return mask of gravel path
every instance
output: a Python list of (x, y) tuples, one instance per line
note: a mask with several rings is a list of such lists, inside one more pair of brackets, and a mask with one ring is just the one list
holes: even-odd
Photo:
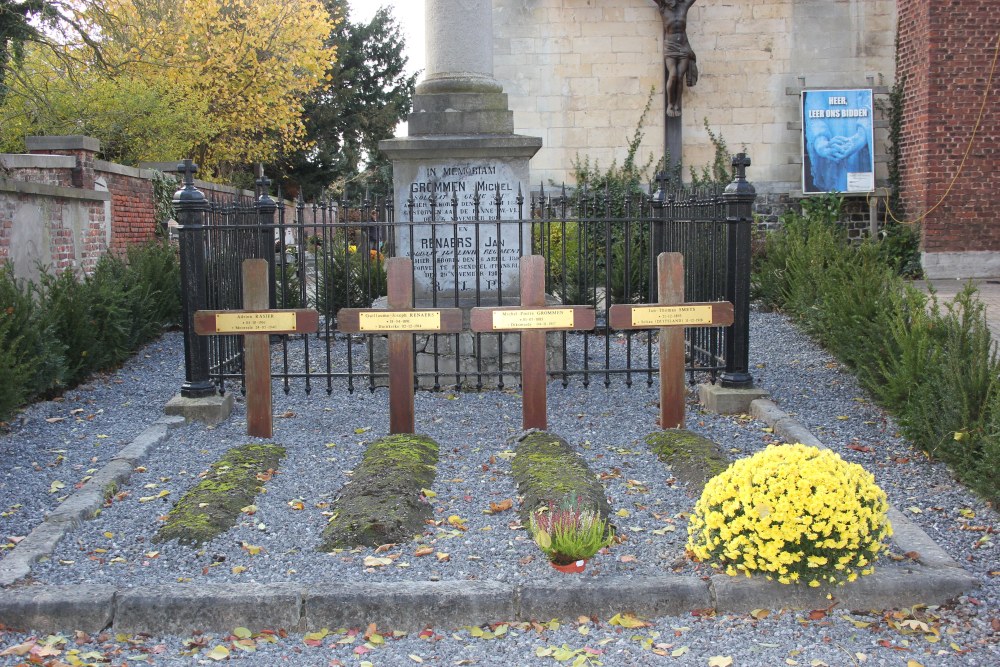
[[(180, 637), (84, 638), (57, 647), (65, 661), (70, 650), (111, 655), (112, 664), (134, 664), (142, 654), (153, 664), (198, 664), (215, 645), (227, 645), (241, 664), (347, 665), (464, 664), (476, 665), (649, 664), (707, 665), (713, 656), (732, 657), (734, 665), (908, 665), (1000, 665), (1000, 565), (995, 536), (998, 514), (956, 483), (943, 465), (931, 462), (896, 436), (894, 422), (868, 400), (850, 375), (777, 314), (752, 314), (751, 373), (782, 410), (792, 414), (828, 446), (872, 471), (894, 504), (982, 582), (978, 592), (945, 608), (906, 610), (887, 616), (831, 610), (829, 614), (772, 611), (767, 617), (695, 615), (654, 619), (651, 626), (625, 629), (605, 619), (560, 619), (561, 625), (516, 625), (471, 629), (436, 628), (429, 636), (392, 637), (391, 628), (378, 628), (384, 643), (336, 632), (315, 641), (294, 634), (273, 644), (255, 638), (256, 652), (242, 651), (223, 636), (195, 638), (196, 656)], [(418, 542), (390, 547), (377, 555), (392, 558), (390, 565), (365, 567), (371, 548), (326, 555), (315, 551), (330, 503), (359, 460), (364, 444), (388, 432), (386, 391), (304, 395), (294, 386), (291, 395), (275, 395), (275, 442), (288, 448), (288, 456), (257, 502), (257, 512), (200, 550), (151, 541), (160, 517), (223, 451), (248, 442), (242, 403), (231, 421), (213, 428), (192, 424), (173, 431), (101, 516), (68, 534), (50, 560), (35, 567), (33, 576), (45, 583), (105, 582), (128, 588), (179, 581), (204, 582), (479, 579), (509, 582), (556, 577), (510, 511), (488, 515), (489, 503), (517, 497), (509, 472), (510, 438), (520, 432), (520, 396), (515, 392), (417, 393), (417, 428), (441, 443), (441, 459), (431, 501), (442, 524), (428, 528)], [(25, 411), (0, 438), (5, 465), (0, 475), (0, 544), (24, 535), (75, 486), (156, 418), (183, 378), (180, 335), (171, 332), (115, 373)], [(627, 389), (617, 378), (611, 388), (549, 385), (549, 428), (576, 446), (605, 483), (623, 543), (591, 561), (583, 577), (647, 575), (675, 571), (696, 576), (707, 574), (682, 559), (691, 496), (643, 446), (643, 437), (655, 427), (657, 390), (640, 382)], [(740, 456), (756, 452), (773, 439), (763, 424), (745, 416), (727, 417), (702, 413), (689, 402), (688, 425)], [(0, 647), (12, 647), (28, 637), (0, 632)], [(417, 546), (432, 546), (433, 555), (415, 556)], [(18, 665), (20, 658), (0, 656), (0, 665)]]

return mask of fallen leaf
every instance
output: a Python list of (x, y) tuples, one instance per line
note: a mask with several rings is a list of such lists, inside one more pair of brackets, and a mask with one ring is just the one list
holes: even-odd
[(827, 610), (813, 610), (809, 612), (808, 617), (811, 620), (821, 620), (827, 616)]
[(625, 628), (630, 628), (630, 629), (650, 626), (652, 624), (642, 620), (630, 613), (625, 612), (614, 615), (608, 622), (612, 625), (616, 625)]
[(769, 609), (758, 608), (751, 611), (750, 614), (753, 618), (760, 620), (766, 618), (771, 614)]
[(65, 488), (65, 484), (62, 481), (56, 480), (51, 483), (49, 490), (50, 494), (58, 492), (60, 490)]
[(428, 546), (424, 546), (416, 549), (414, 555), (418, 557), (429, 555), (434, 553), (434, 549)]
[(230, 652), (228, 648), (222, 645), (218, 645), (212, 649), (208, 654), (207, 652), (207, 657), (211, 659), (216, 661), (220, 661), (225, 659), (229, 657)]
[(673, 657), (679, 657), (689, 652), (689, 647), (683, 646), (673, 650), (670, 655)]
[(866, 453), (870, 453), (874, 452), (874, 449), (868, 446), (853, 443), (847, 445), (847, 448), (856, 451)]
[(708, 659), (708, 667), (731, 667), (733, 664), (733, 660), (731, 656), (713, 656)]
[(389, 565), (393, 562), (393, 559), (389, 558), (370, 556), (366, 556), (363, 560), (363, 565), (366, 567), (379, 567)]
[(57, 423), (65, 420), (65, 418), (63, 417), (51, 417), (53, 418), (49, 418), (45, 419), (46, 422), (51, 423)]
[(513, 506), (513, 499), (505, 499), (499, 503), (489, 502), (489, 510), (485, 513), (491, 514), (495, 514), (510, 510)]
[(295, 412), (288, 410), (279, 415), (279, 418), (291, 418), (295, 416)]
[(450, 561), (450, 554), (442, 552), (437, 552), (436, 557), (439, 562), (446, 562)]
[(430, 499), (437, 497), (437, 493), (429, 489), (421, 488), (421, 493), (425, 498)]
[(423, 663), (423, 659), (419, 656), (415, 654), (409, 654), (408, 657), (412, 660), (417, 663)]
[(630, 555), (626, 554), (619, 557), (619, 561), (623, 563), (638, 562), (638, 559), (634, 555)]

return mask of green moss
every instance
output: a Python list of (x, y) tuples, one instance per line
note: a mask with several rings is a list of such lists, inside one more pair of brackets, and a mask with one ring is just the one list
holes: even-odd
[(153, 538), (154, 542), (177, 540), (182, 544), (199, 545), (209, 541), (235, 525), (242, 508), (253, 503), (254, 498), (263, 488), (258, 479), (258, 474), (277, 468), (286, 451), (283, 447), (275, 445), (248, 444), (228, 451), (223, 458), (212, 465), (206, 476), (183, 496), (169, 512), (165, 523)]
[(647, 436), (646, 443), (662, 462), (670, 465), (675, 477), (687, 485), (693, 494), (700, 495), (707, 481), (729, 467), (730, 461), (716, 444), (700, 435), (687, 430), (678, 429), (655, 432)]
[(522, 521), (526, 524), (532, 511), (552, 503), (558, 505), (566, 499), (579, 499), (578, 506), (593, 509), (606, 521), (610, 513), (605, 490), (595, 474), (586, 463), (565, 440), (553, 434), (541, 431), (533, 431), (522, 438), (515, 450), (516, 454), (511, 464), (513, 476), (518, 486), (518, 492), (524, 499), (521, 510)]
[(319, 549), (323, 551), (406, 541), (421, 533), (427, 520), (433, 517), (431, 506), (421, 498), (421, 489), (430, 487), (434, 482), (438, 457), (438, 444), (426, 436), (407, 434), (395, 434), (371, 443), (363, 456), (362, 462), (355, 468), (350, 484), (345, 485), (332, 507), (333, 515), (323, 532), (323, 539)]

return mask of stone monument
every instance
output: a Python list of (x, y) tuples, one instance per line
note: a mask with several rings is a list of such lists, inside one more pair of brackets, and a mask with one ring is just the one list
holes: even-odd
[[(518, 292), (518, 261), (521, 254), (530, 254), (529, 226), (508, 222), (521, 218), (516, 197), (530, 188), (529, 160), (541, 147), (541, 138), (516, 135), (513, 131), (513, 115), (501, 85), (493, 78), (493, 42), (491, 0), (425, 0), (426, 57), (425, 79), (417, 85), (412, 111), (408, 118), (409, 136), (382, 141), (379, 148), (393, 161), (396, 229), (395, 240), (396, 254), (413, 259), (416, 306), (429, 306), (436, 292), (438, 298), (464, 306), (483, 305), (483, 299), (516, 303)], [(475, 219), (477, 193), (479, 197), (478, 215), (481, 220), (497, 220), (496, 200), (500, 199), (499, 224), (481, 225), (460, 224)]]
[[(465, 330), (453, 350), (450, 339), (425, 348), (418, 339), (417, 372), (432, 370), (444, 373), (502, 370), (489, 357), (503, 358), (503, 370), (513, 370), (518, 365), (516, 335), (510, 335), (502, 342), (468, 333), (471, 307), (519, 303), (518, 265), (521, 256), (531, 254), (530, 224), (520, 223), (519, 195), (530, 191), (529, 159), (541, 148), (542, 139), (514, 134), (513, 113), (500, 83), (493, 76), (492, 0), (425, 0), (426, 67), (424, 79), (417, 85), (408, 122), (409, 136), (382, 141), (379, 148), (393, 161), (396, 255), (412, 259), (414, 276), (414, 307), (458, 306), (464, 309)], [(484, 367), (476, 365), (476, 355), (488, 359)], [(531, 217), (526, 204), (523, 216)], [(477, 219), (488, 223), (468, 224)]]

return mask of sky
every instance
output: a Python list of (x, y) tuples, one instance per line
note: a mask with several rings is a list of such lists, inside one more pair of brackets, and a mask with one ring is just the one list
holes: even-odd
[[(406, 46), (405, 53), (408, 58), (407, 71), (411, 73), (424, 69), (424, 0), (349, 0), (350, 17), (353, 22), (368, 22), (380, 7), (387, 6), (391, 8), (393, 16), (402, 28)], [(397, 128), (396, 136), (406, 136), (406, 123), (402, 122)]]

